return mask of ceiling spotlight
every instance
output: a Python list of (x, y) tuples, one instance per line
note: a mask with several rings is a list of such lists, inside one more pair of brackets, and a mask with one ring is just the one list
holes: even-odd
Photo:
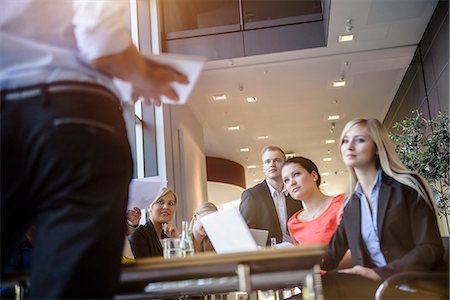
[(346, 86), (346, 82), (342, 77), (342, 79), (337, 81), (333, 81), (333, 87), (342, 87)]
[(248, 103), (252, 103), (257, 102), (257, 97), (252, 97), (254, 96), (250, 97), (247, 97), (246, 100)]
[(322, 176), (326, 176), (330, 175), (330, 172), (324, 172), (320, 174)]
[(216, 101), (226, 100), (227, 98), (225, 94), (222, 94), (218, 95), (213, 95), (212, 98), (215, 102)]
[(328, 115), (328, 120), (336, 120), (340, 119), (340, 115), (330, 115), (329, 117)]
[(286, 155), (286, 159), (289, 159), (294, 157), (297, 155), (294, 153), (286, 153), (285, 157)]
[(265, 135), (263, 136), (258, 136), (257, 139), (260, 140), (264, 140), (269, 138), (269, 136)]
[(330, 140), (325, 140), (325, 144), (330, 144), (335, 143), (335, 140), (333, 139), (328, 139)]
[(249, 169), (255, 169), (256, 167), (256, 165), (250, 165), (246, 167)]
[(332, 161), (332, 158), (330, 157), (325, 157), (327, 158), (323, 158), (324, 163), (325, 162)]
[[(347, 34), (345, 35), (340, 35), (338, 39), (339, 42), (349, 42), (354, 40), (354, 34)], [(351, 31), (352, 27), (350, 26), (345, 27), (347, 28), (348, 27)]]
[(240, 130), (240, 127), (238, 126), (231, 126), (226, 129), (229, 131), (235, 131)]
[(254, 179), (253, 182), (260, 182), (263, 180), (259, 178), (256, 179)]
[(248, 152), (251, 150), (248, 148), (242, 148), (241, 147), (240, 152)]

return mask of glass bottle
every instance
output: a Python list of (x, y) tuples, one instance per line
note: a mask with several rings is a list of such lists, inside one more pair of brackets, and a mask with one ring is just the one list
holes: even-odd
[(194, 246), (193, 239), (191, 233), (189, 229), (189, 222), (187, 221), (182, 221), (182, 231), (181, 235), (180, 244), (181, 256), (183, 257), (187, 256), (194, 255)]

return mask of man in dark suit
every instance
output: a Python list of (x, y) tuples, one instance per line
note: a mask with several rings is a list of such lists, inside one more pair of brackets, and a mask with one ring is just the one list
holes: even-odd
[(281, 175), (281, 168), (285, 160), (285, 153), (281, 148), (274, 146), (267, 146), (262, 152), (263, 169), (266, 177), (263, 181), (255, 186), (244, 191), (241, 196), (241, 201), (239, 209), (249, 228), (262, 229), (269, 231), (267, 244), (269, 245), (272, 237), (276, 238), (276, 243), (287, 242), (292, 242), (287, 227), (287, 220), (296, 212), (302, 208), (301, 202), (292, 199), (284, 187)]

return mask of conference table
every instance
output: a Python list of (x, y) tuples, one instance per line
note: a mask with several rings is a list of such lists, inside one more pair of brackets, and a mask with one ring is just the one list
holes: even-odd
[(114, 299), (160, 299), (183, 296), (198, 296), (239, 291), (250, 293), (259, 290), (263, 291), (297, 287), (301, 287), (303, 299), (323, 299), (321, 285), (319, 265), (323, 256), (325, 249), (323, 245), (309, 245), (284, 248), (265, 248), (255, 251), (221, 254), (217, 254), (213, 252), (201, 253), (191, 256), (166, 259), (161, 257), (153, 258), (138, 259), (134, 262), (123, 264), (120, 281), (120, 290)]

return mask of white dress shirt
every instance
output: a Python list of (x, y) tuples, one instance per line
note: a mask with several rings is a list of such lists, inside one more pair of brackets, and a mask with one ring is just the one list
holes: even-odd
[(7, 89), (42, 83), (47, 83), (66, 80), (92, 82), (102, 84), (117, 93), (111, 79), (97, 71), (89, 65), (88, 61), (103, 56), (121, 52), (131, 44), (130, 25), (129, 0), (7, 0), (2, 0), (0, 19), (0, 89)]
[(282, 230), (283, 242), (287, 242), (292, 243), (292, 240), (289, 233), (287, 226), (287, 216), (286, 199), (287, 191), (284, 186), (283, 189), (280, 193), (274, 188), (266, 181), (276, 208), (281, 229)]

